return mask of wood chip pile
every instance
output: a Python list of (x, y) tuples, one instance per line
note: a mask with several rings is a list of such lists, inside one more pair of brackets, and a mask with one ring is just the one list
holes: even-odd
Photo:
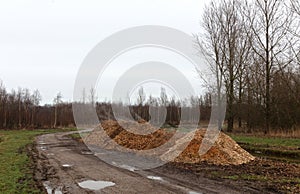
[[(155, 130), (151, 125), (145, 122), (123, 122), (119, 124), (118, 122), (109, 120), (101, 123), (101, 125), (104, 130), (96, 129), (84, 138), (84, 142), (89, 145), (96, 145), (101, 147), (105, 147), (105, 149), (117, 149), (107, 142), (112, 139), (118, 144), (129, 149), (142, 150), (150, 150), (158, 147), (169, 141), (175, 133), (175, 130), (165, 129)], [(204, 154), (200, 156), (199, 153), (199, 149), (206, 131), (205, 129), (198, 129), (188, 145), (184, 150), (173, 162), (190, 163), (196, 163), (205, 162), (220, 165), (237, 165), (250, 162), (250, 161), (255, 159), (253, 156), (239, 146), (235, 141), (225, 134), (221, 132), (211, 148)], [(129, 132), (137, 129), (144, 130), (148, 129), (155, 132), (145, 135), (139, 135)], [(186, 140), (184, 137), (176, 141), (176, 145), (180, 144)], [(163, 159), (167, 159), (165, 155)], [(185, 137), (189, 135), (188, 133)]]

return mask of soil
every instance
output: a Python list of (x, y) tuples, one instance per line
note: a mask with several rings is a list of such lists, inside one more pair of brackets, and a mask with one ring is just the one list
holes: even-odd
[(275, 161), (267, 159), (260, 158), (256, 158), (255, 160), (250, 162), (246, 164), (236, 165), (228, 165), (224, 166), (220, 165), (214, 165), (205, 163), (194, 164), (172, 163), (167, 165), (169, 169), (176, 167), (176, 168), (185, 169), (189, 173), (195, 174), (197, 176), (201, 176), (212, 179), (224, 181), (224, 180), (239, 182), (242, 184), (240, 185), (247, 184), (251, 188), (257, 188), (265, 193), (300, 193), (300, 165), (295, 163), (290, 163)]

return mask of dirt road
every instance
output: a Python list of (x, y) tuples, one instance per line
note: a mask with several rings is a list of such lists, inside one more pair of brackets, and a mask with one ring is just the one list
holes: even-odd
[[(36, 165), (36, 172), (35, 177), (47, 191), (49, 193), (70, 193), (74, 194), (79, 193), (192, 193), (259, 193), (259, 191), (253, 188), (218, 180), (213, 180), (177, 169), (168, 167), (168, 165), (151, 170), (134, 170), (129, 168), (128, 170), (116, 167), (105, 163), (88, 150), (86, 146), (78, 142), (67, 136), (70, 133), (58, 133), (56, 134), (49, 134), (40, 136), (36, 138), (36, 149), (34, 154), (34, 158)], [(95, 184), (91, 181), (103, 181)], [(94, 187), (103, 186), (101, 189)], [(92, 182), (83, 182), (89, 180)]]

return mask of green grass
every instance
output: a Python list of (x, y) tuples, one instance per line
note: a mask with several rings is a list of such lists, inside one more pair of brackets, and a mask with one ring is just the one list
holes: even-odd
[(266, 137), (262, 137), (250, 136), (231, 134), (230, 136), (237, 142), (260, 145), (277, 146), (277, 147), (281, 146), (286, 147), (292, 147), (299, 148), (300, 146), (300, 139), (294, 138), (282, 138)]
[[(259, 181), (270, 181), (271, 178), (267, 177), (268, 176), (258, 175), (244, 174), (240, 174), (238, 175), (234, 175), (222, 176), (222, 178), (233, 180), (238, 180), (242, 179), (242, 180)], [(279, 178), (281, 179), (273, 180), (272, 181), (280, 183), (287, 183), (294, 182), (300, 184), (300, 179), (298, 178), (291, 178), (287, 179), (285, 178)]]
[(230, 175), (226, 176), (221, 177), (223, 178), (233, 180), (238, 180), (239, 178), (239, 176), (237, 175)]
[(12, 130), (8, 131), (0, 130), (0, 193), (10, 194), (17, 193), (41, 193), (35, 186), (33, 178), (32, 169), (30, 168), (31, 162), (29, 157), (26, 152), (26, 146), (33, 143), (35, 136), (42, 134), (55, 132), (63, 130)]
[(81, 139), (90, 134), (90, 132), (85, 132), (83, 133), (75, 133), (68, 135), (70, 137), (78, 141), (81, 140), (83, 140)]
[(256, 156), (263, 157), (275, 160), (278, 160), (286, 162), (291, 162), (300, 163), (300, 139), (292, 138), (287, 138), (261, 137), (253, 136), (238, 134), (229, 134), (240, 146), (249, 152)]

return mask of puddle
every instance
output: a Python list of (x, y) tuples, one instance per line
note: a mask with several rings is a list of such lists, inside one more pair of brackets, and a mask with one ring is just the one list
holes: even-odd
[(46, 145), (48, 143), (42, 142), (38, 142), (38, 144), (42, 145)]
[(67, 149), (69, 148), (65, 149), (61, 149), (59, 150), (60, 152), (71, 151), (71, 149)]
[(96, 156), (107, 155), (105, 153), (97, 153), (93, 154)]
[(62, 194), (62, 191), (59, 189), (53, 189), (50, 185), (48, 181), (46, 182), (44, 182), (43, 185), (45, 188), (47, 192), (47, 194), (54, 194), (52, 193), (57, 194)]
[(82, 151), (81, 154), (86, 155), (93, 155), (93, 152), (86, 151)]
[(99, 190), (107, 187), (114, 186), (115, 184), (115, 183), (107, 181), (100, 181), (86, 180), (88, 181), (84, 181), (77, 184), (82, 188), (92, 190)]
[(189, 193), (187, 194), (203, 194), (198, 192), (193, 191), (189, 191)]
[(133, 172), (139, 169), (136, 168), (131, 166), (125, 165), (120, 165), (120, 167)]
[(136, 168), (128, 165), (126, 165), (124, 164), (120, 165), (113, 161), (112, 164), (120, 168), (122, 168), (133, 172), (139, 169)]
[(46, 155), (50, 156), (54, 156), (56, 154), (52, 153), (49, 153)]
[(68, 164), (63, 164), (62, 167), (67, 168), (69, 168), (73, 166), (74, 165)]
[(45, 188), (48, 194), (52, 194), (52, 189), (53, 191), (52, 186), (51, 188), (47, 182), (44, 182), (43, 185)]
[(44, 151), (48, 149), (45, 147), (40, 147), (40, 149)]
[(162, 181), (164, 180), (160, 177), (156, 176), (147, 176), (148, 179), (155, 180)]

